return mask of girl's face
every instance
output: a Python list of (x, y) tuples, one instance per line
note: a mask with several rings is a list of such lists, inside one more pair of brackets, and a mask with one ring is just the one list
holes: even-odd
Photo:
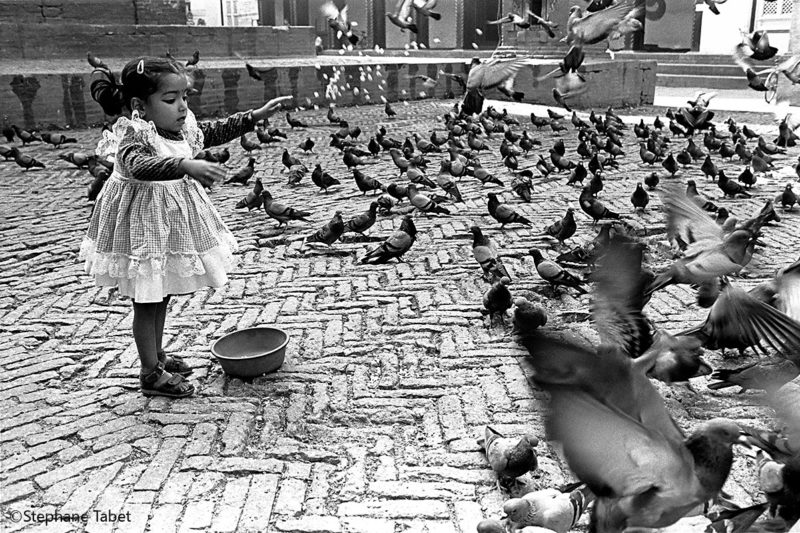
[(173, 133), (179, 133), (184, 124), (188, 108), (187, 103), (187, 81), (185, 76), (176, 74), (168, 74), (161, 77), (157, 91), (149, 96), (143, 103), (142, 109), (146, 120), (151, 121), (160, 129)]

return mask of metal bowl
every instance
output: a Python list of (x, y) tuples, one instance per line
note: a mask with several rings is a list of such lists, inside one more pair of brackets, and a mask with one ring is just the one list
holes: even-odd
[(289, 339), (288, 333), (280, 329), (271, 327), (253, 327), (232, 332), (220, 338), (212, 344), (211, 349), (225, 373), (233, 377), (244, 378), (252, 378), (278, 369), (284, 362), (286, 349)]

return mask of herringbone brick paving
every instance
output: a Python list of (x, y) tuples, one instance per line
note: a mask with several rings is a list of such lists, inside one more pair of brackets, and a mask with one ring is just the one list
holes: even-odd
[[(195, 370), (196, 397), (180, 400), (146, 399), (138, 392), (138, 359), (131, 337), (132, 306), (111, 291), (94, 287), (76, 257), (91, 209), (85, 198), (88, 174), (56, 159), (59, 153), (75, 149), (92, 152), (99, 135), (97, 130), (76, 131), (80, 144), (59, 150), (34, 144), (23, 150), (46, 163), (47, 170), (23, 172), (12, 163), (2, 163), (0, 247), (0, 403), (3, 529), (35, 528), (31, 521), (13, 521), (14, 512), (129, 512), (126, 522), (104, 522), (91, 514), (85, 531), (139, 531), (472, 532), (480, 518), (498, 515), (505, 498), (475, 441), (487, 423), (508, 435), (531, 431), (543, 437), (543, 394), (529, 385), (517, 361), (527, 353), (511, 338), (509, 329), (480, 315), (484, 282), (472, 255), (469, 227), (476, 222), (498, 245), (513, 278), (512, 291), (545, 304), (553, 322), (592, 335), (587, 316), (590, 298), (554, 292), (536, 275), (528, 249), (534, 245), (556, 254), (559, 246), (541, 234), (542, 227), (561, 217), (568, 203), (577, 206), (577, 190), (565, 185), (566, 175), (536, 184), (533, 203), (521, 204), (507, 188), (485, 187), (471, 177), (460, 180), (466, 203), (451, 205), (452, 217), (414, 216), (420, 236), (404, 262), (364, 267), (358, 259), (399, 224), (399, 217), (381, 217), (366, 237), (348, 238), (328, 250), (302, 246), (302, 240), (340, 208), (346, 216), (365, 210), (372, 198), (361, 196), (337, 152), (327, 146), (330, 132), (321, 111), (298, 113), (313, 126), (290, 133), (289, 141), (258, 152), (257, 175), (278, 200), (313, 211), (313, 224), (294, 223), (284, 234), (263, 213), (232, 208), (249, 188), (227, 185), (215, 189), (211, 196), (240, 243), (239, 265), (226, 288), (173, 298), (165, 332), (167, 351), (182, 355)], [(260, 324), (277, 324), (292, 336), (281, 371), (247, 382), (226, 377), (211, 356), (208, 344), (228, 331)], [(708, 391), (703, 378), (693, 381), (700, 394), (658, 384), (673, 415), (684, 428), (716, 415), (760, 426), (772, 423), (761, 394)], [(609, 172), (601, 199), (623, 214), (650, 245), (649, 261), (658, 270), (670, 261), (657, 194), (646, 213), (633, 215), (628, 196), (651, 169), (641, 165), (629, 132), (621, 172)], [(426, 136), (451, 103), (426, 101), (399, 107), (401, 118), (386, 121), (380, 106), (336, 110), (368, 135), (381, 123), (399, 140), (414, 130)], [(766, 248), (757, 252), (740, 283), (749, 287), (798, 257), (798, 214), (789, 213), (765, 231)], [(688, 287), (671, 287), (657, 295), (646, 311), (659, 326), (675, 332), (703, 317)], [(725, 200), (694, 166), (673, 179), (695, 178), (705, 194), (743, 218), (755, 212), (791, 178), (762, 179), (748, 200)], [(288, 188), (279, 158), (284, 144), (310, 168), (318, 161), (344, 184), (321, 194), (306, 177), (301, 187)], [(534, 229), (512, 226), (503, 230), (487, 215), (485, 194), (492, 189), (534, 221)], [(553, 486), (569, 479), (569, 471), (542, 438), (539, 470), (528, 481), (529, 487)], [(739, 456), (726, 490), (745, 502), (758, 495), (752, 459)], [(386, 154), (365, 172), (386, 183), (397, 177), (395, 168)], [(508, 184), (510, 177), (494, 154), (480, 160)], [(578, 242), (594, 237), (591, 222), (578, 211)], [(309, 135), (318, 142), (314, 154), (303, 155), (295, 146)], [(61, 522), (40, 527), (47, 531), (83, 530), (85, 525)], [(231, 166), (242, 164), (246, 154), (233, 142)], [(533, 131), (546, 152), (556, 137)], [(563, 135), (573, 160), (576, 135)], [(744, 363), (720, 360), (717, 354), (707, 355), (711, 365)], [(732, 175), (737, 163), (719, 163)], [(792, 163), (796, 148), (781, 165)], [(430, 174), (439, 168), (434, 156)]]

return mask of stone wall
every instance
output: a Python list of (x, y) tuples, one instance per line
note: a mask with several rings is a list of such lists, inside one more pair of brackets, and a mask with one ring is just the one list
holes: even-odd
[(105, 58), (130, 58), (140, 55), (164, 55), (169, 49), (176, 57), (189, 56), (198, 48), (204, 57), (234, 57), (235, 52), (247, 57), (314, 56), (314, 33), (312, 27), (293, 27), (286, 31), (277, 30), (271, 27), (148, 26), (119, 25), (59, 24), (18, 24), (0, 23), (0, 59), (70, 59), (85, 58), (88, 49)]
[[(312, 66), (277, 67), (267, 72), (262, 82), (251, 79), (243, 68), (210, 68), (199, 71), (199, 78), (195, 86), (201, 92), (190, 97), (190, 107), (200, 117), (219, 116), (254, 107), (277, 95), (293, 95), (297, 106), (326, 105), (324, 95), (327, 82), (325, 77), (333, 74), (333, 67), (323, 65), (318, 69)], [(0, 107), (11, 123), (23, 124), (29, 128), (46, 127), (51, 124), (78, 127), (106, 120), (100, 108), (89, 96), (90, 76), (86, 73), (63, 74), (0, 76)], [(438, 69), (466, 76), (469, 59), (453, 59), (446, 62), (401, 65), (396, 63), (366, 68), (355, 64), (346, 67), (346, 82), (359, 89), (357, 97), (350, 90), (336, 102), (339, 106), (376, 102), (383, 96), (391, 101), (420, 98), (422, 89), (413, 77), (416, 73), (434, 77)], [(655, 89), (656, 62), (652, 61), (608, 61), (586, 64), (586, 73), (592, 89), (573, 103), (578, 108), (635, 106), (652, 103)], [(542, 83), (535, 82), (536, 78), (554, 67), (556, 63), (547, 63), (531, 69), (523, 69), (517, 79), (516, 88), (526, 94), (525, 102), (552, 105), (552, 80)], [(459, 87), (448, 79), (423, 97), (442, 97), (461, 94)], [(382, 93), (377, 85), (381, 78), (386, 80), (386, 90)], [(492, 90), (486, 97), (499, 98), (499, 94)]]
[(74, 23), (97, 24), (137, 24), (186, 25), (186, 7), (185, 0), (0, 0), (0, 22), (15, 23)]

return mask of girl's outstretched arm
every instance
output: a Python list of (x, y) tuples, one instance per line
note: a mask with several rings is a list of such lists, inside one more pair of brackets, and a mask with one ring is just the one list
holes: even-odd
[(222, 121), (197, 123), (204, 135), (204, 148), (221, 145), (239, 137), (246, 133), (254, 130), (256, 122), (269, 117), (280, 109), (283, 103), (292, 100), (291, 95), (272, 99), (260, 108), (250, 111), (237, 113)]

